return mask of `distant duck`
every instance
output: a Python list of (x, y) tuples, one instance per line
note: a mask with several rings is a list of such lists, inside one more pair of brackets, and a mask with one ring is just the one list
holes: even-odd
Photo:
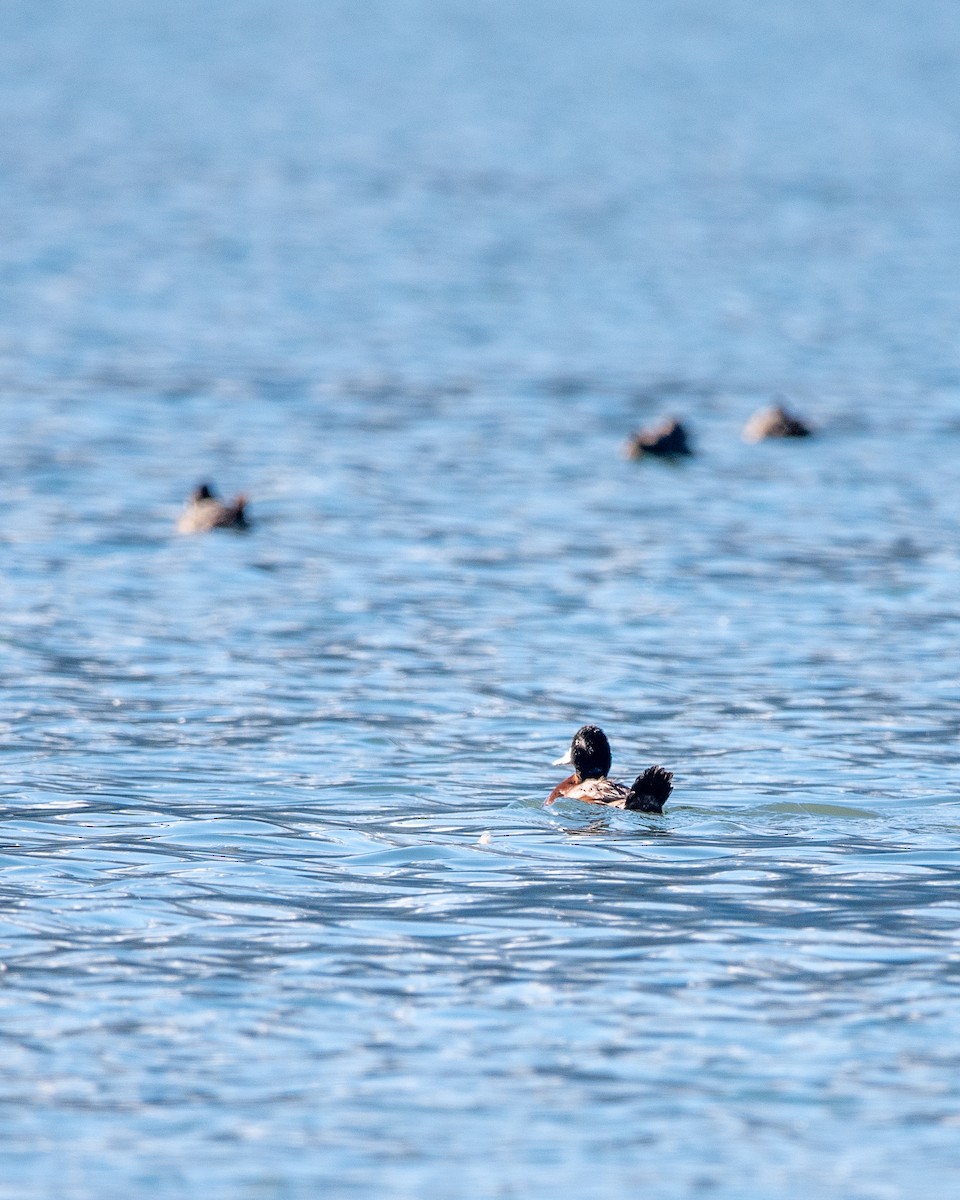
[(567, 752), (555, 765), (574, 765), (574, 773), (555, 787), (545, 802), (548, 806), (561, 798), (574, 799), (615, 808), (661, 814), (665, 802), (672, 792), (673, 774), (661, 766), (652, 766), (638, 776), (630, 788), (608, 778), (612, 760), (609, 742), (602, 730), (595, 726), (585, 725), (577, 731)]
[(693, 452), (687, 430), (677, 419), (667, 418), (658, 425), (647, 429), (643, 429), (631, 436), (626, 447), (627, 458), (638, 459), (647, 456), (663, 458), (674, 458), (690, 456)]
[(248, 529), (249, 525), (246, 515), (246, 497), (238, 494), (229, 504), (218, 499), (211, 485), (205, 483), (200, 485), (193, 491), (178, 520), (176, 527), (178, 532), (189, 534), (205, 532), (217, 528)]
[(745, 441), (753, 443), (768, 439), (785, 438), (801, 438), (811, 436), (812, 430), (807, 424), (783, 407), (776, 405), (758, 410), (747, 422), (742, 432), (742, 436)]

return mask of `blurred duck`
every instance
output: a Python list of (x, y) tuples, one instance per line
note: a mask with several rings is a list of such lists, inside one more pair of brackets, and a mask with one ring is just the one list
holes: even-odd
[(178, 532), (189, 534), (204, 532), (217, 528), (245, 529), (250, 526), (245, 514), (246, 497), (238, 494), (229, 504), (218, 499), (212, 487), (205, 483), (200, 485), (193, 491), (178, 520), (176, 527)]
[(669, 417), (657, 425), (647, 429), (643, 429), (631, 436), (626, 447), (627, 458), (638, 459), (647, 456), (666, 458), (673, 458), (689, 456), (693, 453), (688, 433), (680, 421)]
[(673, 774), (660, 766), (652, 766), (638, 776), (631, 788), (607, 778), (612, 760), (609, 742), (602, 730), (595, 726), (586, 725), (577, 730), (567, 753), (553, 765), (573, 765), (574, 773), (555, 787), (545, 803), (549, 805), (560, 798), (574, 799), (615, 808), (661, 814), (664, 804), (672, 790)]
[(801, 438), (811, 436), (812, 429), (800, 419), (782, 406), (777, 405), (760, 409), (748, 420), (742, 432), (742, 436), (745, 441), (753, 443), (768, 439), (781, 438)]

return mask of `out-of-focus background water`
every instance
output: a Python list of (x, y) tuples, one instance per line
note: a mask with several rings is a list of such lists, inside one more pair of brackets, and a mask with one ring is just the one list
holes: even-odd
[[(0, 5), (0, 458), (3, 505), (0, 604), (0, 1198), (46, 1200), (546, 1197), (895, 1198), (955, 1195), (960, 1177), (960, 878), (958, 784), (960, 577), (960, 15), (954, 3), (571, 0), (164, 0)], [(587, 720), (608, 730), (621, 776), (659, 760), (676, 772), (676, 793), (663, 818), (543, 803), (573, 730)], [(180, 539), (171, 530), (184, 495), (202, 478), (251, 495), (252, 533)], [(689, 418), (700, 455), (679, 469), (622, 458), (625, 435), (667, 411)], [(738, 430), (755, 407), (780, 396), (818, 424), (808, 443), (743, 445)]]

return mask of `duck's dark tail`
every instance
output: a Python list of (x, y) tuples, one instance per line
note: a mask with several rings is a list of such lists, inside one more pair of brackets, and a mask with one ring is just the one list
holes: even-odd
[(246, 529), (250, 527), (250, 522), (246, 514), (247, 498), (244, 494), (238, 494), (228, 508), (231, 510), (229, 523), (235, 527), (241, 529)]
[(664, 803), (671, 794), (673, 785), (673, 773), (658, 765), (649, 768), (637, 777), (626, 799), (624, 807), (629, 810), (657, 813), (662, 812)]

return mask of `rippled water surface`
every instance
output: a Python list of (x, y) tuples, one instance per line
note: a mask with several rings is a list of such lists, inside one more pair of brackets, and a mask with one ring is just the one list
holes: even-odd
[[(954, 4), (686, 2), (240, 0), (209, 4), (96, 1), (0, 7), (0, 377), (4, 390), (0, 728), (0, 1199), (549, 1197), (888, 1198), (955, 1195), (960, 1175), (958, 680), (960, 384), (960, 22)], [(656, 760), (676, 771), (676, 793), (661, 818), (544, 801), (573, 730), (588, 720), (607, 729), (622, 777)], [(251, 533), (178, 538), (172, 527), (185, 493), (204, 477), (251, 497)], [(626, 433), (668, 411), (689, 419), (699, 454), (679, 468), (624, 459)], [(818, 424), (810, 442), (746, 446), (738, 431), (753, 409), (779, 395)]]

